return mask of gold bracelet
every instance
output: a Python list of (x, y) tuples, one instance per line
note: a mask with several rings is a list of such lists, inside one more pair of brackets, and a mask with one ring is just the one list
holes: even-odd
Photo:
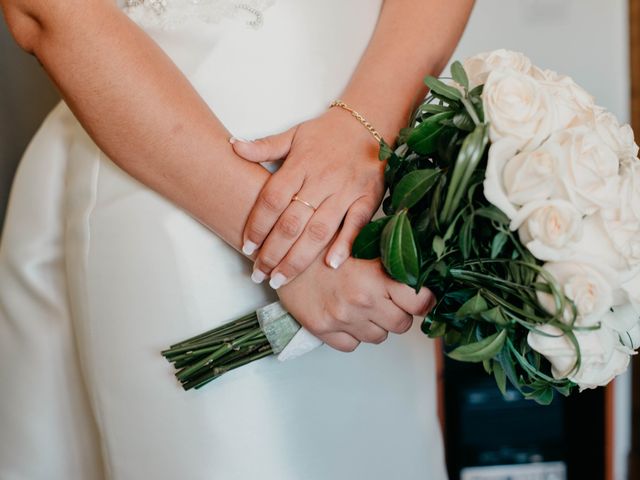
[(382, 140), (382, 137), (376, 129), (359, 113), (340, 100), (334, 100), (330, 105), (330, 107), (339, 107), (351, 113), (351, 115), (357, 119), (373, 136), (379, 144)]

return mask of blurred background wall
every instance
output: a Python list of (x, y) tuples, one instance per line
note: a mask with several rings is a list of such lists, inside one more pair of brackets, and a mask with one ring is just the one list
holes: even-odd
[[(478, 52), (499, 48), (508, 48), (525, 52), (541, 67), (554, 69), (572, 76), (596, 97), (599, 104), (611, 110), (620, 118), (626, 121), (629, 116), (628, 31), (627, 0), (478, 0), (468, 29), (454, 57), (461, 58)], [(19, 50), (12, 42), (3, 23), (0, 27), (0, 225), (2, 221), (13, 172), (26, 145), (46, 114), (57, 101), (57, 95), (34, 58)], [(629, 398), (630, 384), (627, 376), (617, 382), (616, 435), (616, 479), (625, 480), (625, 459), (629, 443)]]
[(15, 44), (2, 21), (0, 27), (0, 225), (3, 224), (4, 213), (12, 178), (19, 159), (29, 140), (47, 113), (57, 101), (57, 95), (36, 59), (19, 49)]

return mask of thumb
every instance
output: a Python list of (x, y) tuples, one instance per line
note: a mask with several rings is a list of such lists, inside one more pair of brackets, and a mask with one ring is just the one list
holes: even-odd
[(393, 303), (406, 312), (413, 315), (420, 316), (426, 316), (435, 304), (436, 301), (434, 296), (430, 290), (424, 287), (417, 293), (411, 287), (389, 279), (387, 290)]
[(254, 141), (249, 141), (236, 137), (231, 137), (229, 140), (236, 154), (249, 161), (258, 163), (279, 160), (287, 156), (290, 150), (297, 127), (297, 126), (282, 133), (261, 138)]

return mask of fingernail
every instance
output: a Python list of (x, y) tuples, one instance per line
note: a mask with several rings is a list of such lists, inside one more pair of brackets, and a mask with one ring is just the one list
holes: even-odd
[(250, 141), (241, 137), (231, 136), (229, 139), (229, 143), (231, 144), (235, 144), (236, 142), (240, 142), (249, 143)]
[(258, 284), (262, 283), (265, 279), (266, 278), (266, 274), (257, 268), (256, 270), (254, 270), (251, 276), (251, 280), (255, 283)]
[(258, 246), (253, 242), (252, 242), (248, 240), (243, 244), (242, 251), (245, 255), (252, 255), (256, 250)]
[(285, 276), (284, 275), (280, 273), (276, 273), (276, 274), (272, 276), (269, 283), (270, 287), (276, 290), (281, 287), (285, 284), (287, 280)]
[(341, 252), (333, 252), (329, 255), (328, 262), (330, 267), (334, 269), (338, 269), (344, 262), (348, 257), (348, 256)]

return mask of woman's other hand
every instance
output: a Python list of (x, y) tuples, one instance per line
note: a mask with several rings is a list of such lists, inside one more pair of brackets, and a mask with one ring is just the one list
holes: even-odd
[(435, 303), (434, 295), (424, 287), (416, 294), (414, 289), (394, 281), (386, 274), (380, 262), (376, 260), (363, 260), (348, 258), (339, 270), (329, 268), (320, 261), (313, 262), (311, 266), (295, 279), (277, 291), (283, 305), (303, 326), (317, 337), (335, 349), (347, 352), (352, 351), (362, 342), (381, 344), (387, 337), (389, 332), (398, 334), (405, 333), (412, 325), (414, 315), (425, 316)]

